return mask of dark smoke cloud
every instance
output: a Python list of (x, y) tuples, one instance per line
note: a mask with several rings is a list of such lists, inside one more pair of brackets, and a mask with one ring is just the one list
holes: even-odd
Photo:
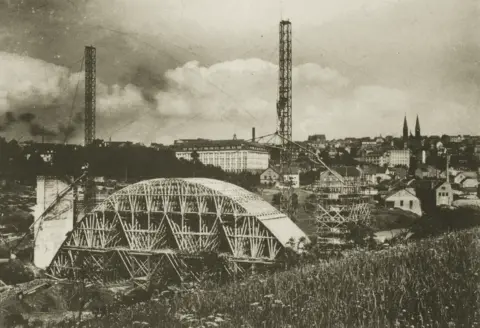
[(6, 112), (5, 117), (5, 124), (7, 127), (12, 124), (16, 122), (18, 120), (15, 117), (14, 113), (10, 112)]
[(36, 136), (47, 137), (47, 138), (51, 137), (55, 137), (58, 135), (57, 133), (42, 126), (37, 123), (30, 123), (29, 126), (29, 131), (31, 135), (31, 136), (36, 137)]
[(130, 83), (139, 87), (144, 100), (151, 104), (156, 105), (157, 103), (155, 97), (159, 91), (164, 89), (168, 86), (163, 73), (146, 65), (142, 64), (132, 71), (132, 75), (127, 75), (123, 77), (123, 82)]
[(36, 116), (34, 114), (30, 113), (23, 113), (18, 116), (19, 120), (24, 122), (28, 123), (32, 122), (35, 118)]
[(15, 116), (12, 112), (8, 111), (4, 114), (3, 123), (0, 124), (0, 132), (4, 131), (6, 130), (16, 122), (16, 120)]
[[(3, 52), (22, 56), (14, 60), (20, 62), (26, 57), (42, 60), (45, 68), (39, 67), (35, 70), (25, 71), (23, 79), (28, 80), (35, 74), (37, 79), (32, 80), (32, 84), (43, 83), (52, 76), (57, 79), (55, 85), (49, 85), (50, 93), (35, 86), (25, 92), (7, 93), (8, 110), (17, 115), (27, 112), (34, 114), (36, 118), (22, 117), (21, 122), (26, 123), (35, 121), (39, 125), (29, 129), (32, 135), (44, 133), (38, 128), (46, 126), (46, 135), (53, 137), (53, 133), (59, 141), (79, 141), (83, 132), (84, 85), (83, 78), (71, 78), (84, 70), (81, 62), (85, 45), (94, 45), (97, 49), (97, 118), (108, 117), (108, 121), (98, 123), (98, 127), (110, 132), (139, 115), (138, 110), (134, 113), (122, 108), (129, 105), (132, 100), (138, 103), (139, 99), (130, 100), (131, 92), (126, 95), (121, 90), (128, 86), (134, 86), (144, 103), (134, 106), (151, 111), (157, 107), (155, 95), (167, 86), (163, 78), (166, 70), (176, 67), (186, 59), (173, 50), (165, 50), (159, 39), (123, 30), (114, 24), (103, 19), (105, 13), (101, 10), (95, 10), (96, 6), (103, 6), (102, 1), (94, 0), (78, 0), (74, 1), (54, 0), (17, 0), (0, 1), (0, 58)], [(0, 118), (0, 131), (4, 132), (8, 130), (11, 137), (20, 137), (21, 131), (16, 134), (10, 128), (12, 122), (4, 123)], [(11, 74), (18, 74), (13, 69)], [(114, 90), (110, 92), (112, 85)], [(42, 75), (43, 79), (37, 78)]]
[(58, 136), (58, 132), (49, 129), (37, 122), (35, 122), (35, 114), (27, 112), (18, 114), (16, 118), (15, 114), (9, 111), (5, 113), (4, 119), (4, 123), (0, 125), (0, 131), (5, 131), (15, 129), (15, 125), (24, 124), (28, 127), (28, 131), (31, 137), (36, 137), (40, 136), (45, 138), (50, 139)]

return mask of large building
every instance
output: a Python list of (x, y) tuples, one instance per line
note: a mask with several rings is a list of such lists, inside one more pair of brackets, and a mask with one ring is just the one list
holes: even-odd
[(192, 155), (195, 151), (198, 155), (198, 160), (207, 165), (213, 165), (219, 167), (228, 172), (240, 172), (244, 171), (257, 172), (261, 172), (265, 170), (269, 167), (270, 156), (268, 151), (264, 145), (243, 140), (214, 140), (198, 139), (196, 140), (176, 140), (174, 144), (174, 150), (177, 158), (183, 158), (188, 160), (192, 160)]
[(409, 149), (404, 149), (402, 150), (390, 150), (389, 153), (389, 162), (388, 162), (390, 167), (394, 167), (399, 165), (409, 167), (410, 165), (410, 156), (411, 154)]
[(380, 151), (371, 151), (373, 152), (365, 153), (365, 154), (362, 159), (365, 163), (374, 164), (374, 165), (383, 166), (388, 163), (388, 156), (385, 156), (384, 152)]

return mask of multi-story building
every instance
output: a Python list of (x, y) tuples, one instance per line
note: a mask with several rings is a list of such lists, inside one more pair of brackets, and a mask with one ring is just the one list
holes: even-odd
[(403, 149), (401, 150), (391, 150), (388, 152), (389, 158), (388, 163), (390, 167), (394, 167), (398, 165), (410, 167), (410, 157), (411, 153), (409, 149)]
[(320, 173), (318, 181), (315, 182), (316, 187), (333, 194), (338, 193), (340, 194), (345, 193), (354, 193), (358, 192), (358, 188), (367, 183), (364, 179), (363, 173), (361, 169), (353, 166), (338, 166), (331, 169), (333, 170), (325, 170)]
[(219, 167), (228, 172), (240, 172), (244, 171), (257, 172), (261, 172), (265, 170), (269, 167), (270, 154), (263, 144), (249, 142), (244, 140), (214, 140), (198, 139), (196, 140), (176, 140), (173, 147), (177, 158), (183, 158), (188, 160), (192, 160), (192, 153), (197, 152), (199, 161), (206, 165), (213, 165)]
[(383, 152), (379, 151), (372, 151), (374, 152), (367, 153), (365, 154), (363, 159), (365, 162), (366, 163), (372, 164), (380, 166), (384, 166), (388, 161), (387, 155), (386, 157)]

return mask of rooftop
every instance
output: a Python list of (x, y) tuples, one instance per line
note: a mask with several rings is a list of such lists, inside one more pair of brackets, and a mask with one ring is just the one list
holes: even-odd
[(244, 140), (236, 140), (232, 139), (224, 140), (195, 139), (184, 139), (182, 140), (175, 140), (173, 147), (175, 149), (193, 148), (196, 149), (207, 147), (240, 147), (257, 148), (266, 150), (266, 146), (262, 144)]
[(343, 177), (359, 177), (361, 174), (360, 170), (353, 166), (335, 166), (337, 167), (332, 167), (332, 171), (333, 170)]

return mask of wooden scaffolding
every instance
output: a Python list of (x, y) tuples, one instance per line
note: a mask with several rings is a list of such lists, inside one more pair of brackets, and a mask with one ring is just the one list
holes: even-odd
[(103, 283), (117, 283), (132, 281), (137, 285), (144, 287), (172, 278), (178, 281), (196, 280), (202, 272), (205, 254), (217, 254), (222, 260), (222, 272), (235, 275), (245, 272), (253, 267), (275, 265), (282, 261), (285, 248), (289, 246), (290, 239), (307, 241), (306, 235), (286, 216), (258, 196), (232, 184), (210, 179), (192, 178), (188, 179), (158, 179), (145, 181), (131, 185), (113, 194), (80, 221), (69, 235), (48, 268), (49, 273), (58, 278), (78, 279), (81, 273), (91, 281)]

